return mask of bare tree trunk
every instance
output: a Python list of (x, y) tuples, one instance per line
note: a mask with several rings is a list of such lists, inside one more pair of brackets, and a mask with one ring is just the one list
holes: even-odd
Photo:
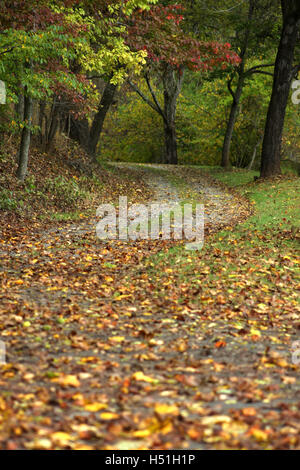
[(174, 125), (171, 127), (165, 124), (164, 130), (165, 138), (165, 158), (164, 163), (177, 165), (178, 163), (177, 141), (176, 130)]
[(42, 146), (44, 141), (43, 126), (45, 115), (46, 102), (44, 101), (40, 101), (39, 106), (38, 124), (40, 129), (39, 132), (39, 137), (40, 143)]
[(102, 131), (106, 116), (110, 108), (114, 101), (117, 86), (109, 82), (106, 85), (98, 107), (98, 111), (94, 117), (91, 128), (87, 119), (75, 120), (71, 115), (68, 127), (69, 137), (79, 143), (91, 157), (93, 161), (96, 161), (97, 153), (97, 148)]
[[(19, 121), (24, 121), (24, 95), (22, 94), (18, 96), (18, 101), (15, 105), (15, 109), (16, 119)], [(20, 154), (20, 146), (18, 150), (18, 151), (15, 158), (16, 158), (16, 162), (19, 162)], [(21, 83), (20, 86), (21, 88)]]
[(176, 120), (177, 100), (182, 88), (184, 75), (183, 70), (175, 71), (171, 66), (167, 65), (163, 79), (164, 89), (164, 121), (165, 143), (165, 163), (170, 164), (178, 164), (177, 142), (176, 129)]
[[(235, 93), (232, 93), (233, 99), (229, 119), (227, 125), (224, 141), (222, 152), (222, 161), (221, 166), (225, 168), (230, 168), (230, 150), (234, 128), (237, 119), (239, 106), (240, 101), (243, 89), (244, 81), (243, 73), (241, 72), (239, 75), (239, 79), (237, 87)], [(228, 86), (230, 89), (230, 82), (228, 82)]]
[(58, 128), (59, 122), (59, 114), (57, 109), (53, 112), (52, 119), (50, 125), (49, 132), (47, 138), (46, 151), (48, 151), (52, 148), (54, 139), (55, 136)]
[(274, 74), (273, 88), (267, 116), (263, 145), (260, 178), (270, 177), (281, 174), (280, 159), (281, 161), (281, 146), (284, 123), (289, 94), (294, 71), (293, 66), (294, 55), (297, 38), (299, 32), (300, 18), (300, 5), (299, 0), (282, 0), (283, 25), (281, 38), (276, 59)]
[(259, 146), (261, 142), (261, 138), (256, 144), (254, 148), (254, 149), (251, 160), (249, 164), (247, 169), (250, 171), (252, 170), (257, 154), (257, 151)]
[(175, 69), (169, 64), (165, 63), (165, 68), (162, 77), (164, 92), (164, 106), (162, 107), (151, 85), (150, 78), (147, 73), (145, 76), (146, 82), (152, 98), (149, 99), (136, 85), (129, 80), (130, 87), (142, 98), (142, 100), (146, 103), (156, 112), (161, 116), (164, 124), (165, 144), (163, 162), (169, 164), (177, 164), (178, 162), (176, 126), (176, 119), (177, 101), (182, 88), (184, 77), (184, 68)]
[(108, 82), (105, 87), (98, 109), (98, 111), (93, 120), (93, 122), (89, 133), (88, 150), (89, 155), (91, 156), (93, 160), (97, 160), (96, 159), (97, 146), (102, 132), (105, 119), (108, 112), (114, 100), (115, 95), (117, 86), (109, 82)]
[(46, 144), (46, 151), (50, 150), (53, 144), (54, 138), (56, 134), (58, 128), (59, 122), (59, 110), (55, 98), (54, 100), (51, 111), (50, 122), (49, 128), (47, 129)]
[(77, 142), (81, 145), (81, 147), (88, 151), (89, 131), (89, 124), (87, 119), (79, 120), (75, 119), (71, 114), (70, 116), (69, 133), (69, 137)]
[(24, 181), (25, 177), (26, 177), (28, 164), (29, 152), (31, 136), (31, 132), (30, 127), (32, 123), (33, 101), (31, 97), (25, 95), (24, 102), (24, 115), (25, 125), (22, 132), (20, 147), (19, 154), (19, 162), (17, 172), (17, 176), (20, 181)]
[(238, 114), (238, 109), (243, 90), (244, 85), (245, 81), (245, 70), (248, 52), (248, 48), (252, 26), (253, 20), (254, 10), (255, 4), (253, 0), (249, 0), (248, 21), (245, 33), (243, 44), (241, 50), (241, 57), (242, 61), (238, 69), (238, 74), (239, 78), (235, 94), (232, 89), (231, 86), (232, 79), (228, 81), (228, 88), (232, 96), (233, 100), (229, 119), (226, 130), (222, 152), (222, 157), (221, 166), (225, 168), (230, 168), (230, 150), (233, 132), (236, 121)]

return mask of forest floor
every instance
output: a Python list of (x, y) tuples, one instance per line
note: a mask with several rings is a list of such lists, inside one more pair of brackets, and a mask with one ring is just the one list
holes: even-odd
[[(270, 182), (246, 182), (242, 173), (234, 173), (226, 179), (233, 189), (216, 180), (223, 177), (218, 170), (205, 171), (201, 168), (114, 164), (108, 171), (113, 181), (120, 173), (124, 182), (123, 187), (107, 182), (102, 196), (74, 220), (45, 220), (37, 218), (22, 224), (13, 220), (3, 225), (0, 242), (0, 339), (6, 350), (6, 364), (0, 365), (0, 448), (5, 449), (294, 449), (300, 449), (299, 373), (300, 339), (299, 305), (297, 301), (299, 264), (297, 253), (299, 221), (299, 178), (283, 177)], [(204, 203), (205, 207), (205, 244), (201, 251), (186, 251), (184, 241), (161, 240), (151, 241), (100, 241), (95, 233), (97, 203), (116, 201), (119, 195), (129, 195), (130, 203), (179, 201)]]

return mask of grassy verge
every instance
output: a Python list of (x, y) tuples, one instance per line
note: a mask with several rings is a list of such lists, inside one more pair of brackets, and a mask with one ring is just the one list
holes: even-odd
[(169, 296), (176, 295), (182, 303), (191, 298), (193, 305), (205, 311), (207, 308), (215, 313), (248, 316), (260, 315), (271, 318), (281, 315), (288, 315), (295, 310), (297, 303), (297, 276), (299, 272), (299, 259), (297, 255), (297, 242), (299, 242), (299, 209), (300, 179), (284, 177), (272, 182), (240, 183), (253, 180), (253, 172), (238, 173), (238, 180), (235, 172), (222, 173), (218, 170), (213, 172), (214, 177), (234, 187), (244, 196), (249, 198), (254, 208), (254, 214), (245, 222), (235, 227), (228, 228), (210, 237), (201, 252), (186, 252), (183, 246), (178, 246), (165, 253), (160, 253), (150, 258), (148, 264), (148, 272), (152, 282), (167, 283), (173, 286)]
[[(250, 171), (248, 170), (234, 168), (228, 171), (224, 171), (223, 167), (217, 166), (202, 166), (196, 168), (200, 168), (211, 175), (213, 177), (225, 184), (231, 187), (241, 186), (254, 181), (254, 178), (259, 176), (259, 171), (253, 170)], [(281, 163), (281, 167), (283, 175), (288, 176), (298, 176), (299, 169), (299, 165), (292, 161), (286, 160)]]

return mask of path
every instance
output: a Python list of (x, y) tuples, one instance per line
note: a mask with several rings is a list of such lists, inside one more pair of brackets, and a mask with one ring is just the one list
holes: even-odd
[[(245, 342), (249, 320), (241, 314), (235, 320), (234, 305), (226, 306), (221, 295), (212, 288), (209, 296), (201, 282), (209, 284), (209, 270), (199, 252), (199, 284), (191, 285), (188, 279), (176, 278), (176, 267), (161, 267), (157, 259), (175, 244), (171, 241), (101, 242), (95, 237), (95, 221), (70, 224), (40, 233), (24, 233), (22, 247), (18, 240), (12, 239), (9, 246), (1, 248), (2, 276), (0, 339), (5, 342), (8, 363), (0, 368), (0, 448), (145, 449), (160, 449), (263, 448), (268, 446), (269, 437), (279, 444), (282, 430), (290, 423), (297, 397), (293, 372), (288, 373), (282, 385), (276, 370), (271, 369), (269, 377), (260, 363), (267, 345), (263, 342)], [(154, 200), (181, 199), (183, 192), (202, 193), (206, 207), (207, 233), (236, 222), (248, 212), (245, 203), (190, 168), (166, 169), (134, 166), (131, 170), (136, 177), (145, 179), (152, 189)], [(174, 178), (185, 178), (186, 186), (171, 184)], [(270, 431), (261, 431), (258, 425), (262, 422), (267, 423)], [(266, 337), (277, 333), (266, 328)], [(279, 356), (274, 355), (274, 365)]]
[[(186, 198), (185, 190), (187, 189), (192, 192), (196, 201), (205, 204), (205, 224), (215, 226), (230, 225), (236, 221), (236, 216), (244, 210), (244, 204), (219, 185), (213, 182), (209, 177), (196, 170), (192, 167), (176, 166), (154, 164), (150, 165), (145, 164), (139, 165), (123, 163), (114, 163), (113, 165), (120, 168), (130, 168), (139, 171), (146, 183), (152, 189), (154, 201), (170, 202), (178, 202)], [(181, 180), (184, 188), (180, 195), (177, 188), (172, 183), (172, 177)], [(188, 183), (185, 179), (188, 178)]]

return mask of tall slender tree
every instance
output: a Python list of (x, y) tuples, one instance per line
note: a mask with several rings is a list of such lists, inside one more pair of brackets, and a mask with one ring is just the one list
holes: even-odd
[[(234, 69), (227, 83), (228, 89), (232, 97), (232, 102), (226, 128), (223, 145), (221, 165), (225, 168), (230, 167), (230, 149), (235, 126), (239, 112), (239, 107), (245, 86), (249, 83), (249, 79), (256, 74), (262, 74), (272, 77), (274, 63), (272, 57), (273, 53), (272, 49), (272, 45), (277, 37), (277, 32), (274, 28), (278, 15), (279, 7), (279, 3), (275, 1), (248, 0), (248, 9), (246, 17), (243, 21), (242, 16), (237, 16), (235, 12), (231, 12), (232, 23), (235, 29), (235, 39), (233, 40), (234, 46), (238, 49), (241, 60), (240, 65)], [(249, 66), (249, 61), (255, 59), (256, 66)], [(265, 61), (268, 57), (272, 58), (271, 62)]]
[[(188, 68), (193, 71), (207, 71), (219, 68), (227, 68), (228, 64), (239, 64), (239, 58), (236, 53), (232, 51), (229, 43), (199, 41), (185, 31), (182, 24), (184, 19), (184, 9), (178, 5), (169, 5), (164, 7), (159, 5), (146, 12), (136, 14), (132, 19), (132, 25), (129, 29), (129, 35), (128, 42), (133, 49), (139, 50), (143, 49), (147, 51), (148, 61), (144, 75), (149, 92), (147, 97), (135, 84), (130, 81), (132, 87), (147, 104), (161, 116), (164, 125), (165, 147), (163, 162), (169, 164), (178, 164), (176, 129), (176, 117), (177, 101), (183, 85), (184, 71)], [(163, 103), (161, 103), (151, 84), (151, 76), (162, 84), (163, 98)]]

